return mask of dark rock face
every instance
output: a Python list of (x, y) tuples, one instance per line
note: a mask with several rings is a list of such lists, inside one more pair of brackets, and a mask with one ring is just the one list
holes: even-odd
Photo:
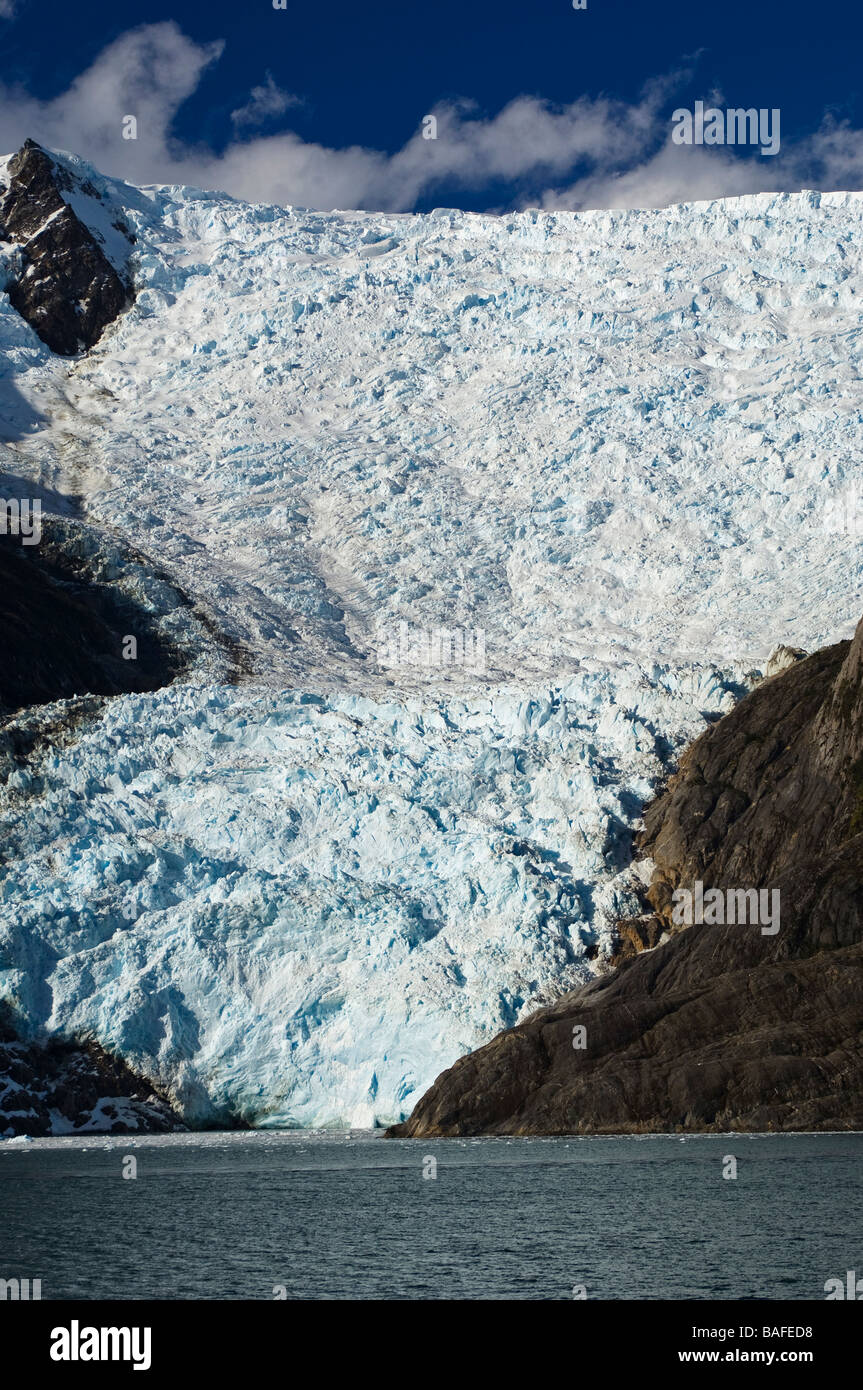
[[(53, 353), (70, 356), (95, 345), (108, 323), (112, 323), (131, 301), (132, 291), (107, 258), (92, 231), (79, 218), (61, 195), (71, 187), (71, 175), (30, 139), (9, 163), (10, 184), (0, 203), (0, 237), (19, 246), (20, 269), (5, 286), (12, 304)], [(100, 199), (96, 189), (82, 183), (80, 191), (95, 199)], [(134, 236), (121, 224), (114, 223), (129, 242), (130, 251)]]
[(135, 1075), (123, 1061), (109, 1055), (95, 1043), (60, 1042), (26, 1043), (17, 1037), (8, 1008), (0, 1010), (0, 1138), (27, 1135), (34, 1137), (68, 1132), (131, 1133), (182, 1130), (186, 1127), (164, 1098), (158, 1095), (149, 1082)]
[[(27, 547), (17, 537), (0, 535), (0, 624), (5, 635), (3, 657), (0, 666), (0, 716), (20, 708), (85, 694), (106, 695), (157, 689), (169, 683), (185, 665), (183, 654), (168, 647), (156, 634), (150, 615), (140, 610), (109, 585), (96, 583), (65, 549), (45, 536), (39, 546)], [(136, 660), (124, 660), (123, 649), (125, 635), (137, 636), (138, 648)]]
[[(822, 650), (767, 680), (689, 748), (665, 793), (647, 808), (640, 846), (657, 864), (648, 895), (653, 912), (625, 925), (623, 961), (614, 972), (577, 989), (442, 1073), (406, 1123), (387, 1131), (394, 1138), (493, 1133), (522, 1134), (863, 1129), (863, 622), (853, 641)], [(757, 924), (680, 926), (673, 921), (672, 892), (700, 880), (708, 889), (779, 889), (782, 917), (776, 934), (764, 934)]]

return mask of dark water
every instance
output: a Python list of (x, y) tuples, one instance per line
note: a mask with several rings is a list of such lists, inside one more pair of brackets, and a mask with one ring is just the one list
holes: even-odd
[[(39, 1141), (24, 1148), (0, 1143), (0, 1277), (42, 1278), (42, 1298), (272, 1299), (281, 1285), (289, 1298), (570, 1299), (579, 1284), (592, 1299), (773, 1298), (824, 1299), (825, 1280), (863, 1269), (863, 1135), (602, 1138), (532, 1140), (388, 1141), (380, 1138), (261, 1133)], [(738, 1159), (737, 1180), (722, 1178), (724, 1156)], [(137, 1158), (137, 1179), (123, 1179), (124, 1155)], [(437, 1178), (423, 1179), (425, 1157), (437, 1158)]]

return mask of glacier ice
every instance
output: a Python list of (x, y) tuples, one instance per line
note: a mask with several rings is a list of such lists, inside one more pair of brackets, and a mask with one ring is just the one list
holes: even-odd
[(0, 886), (3, 944), (0, 996), (12, 997), (32, 1025), (60, 1035), (91, 1034), (161, 1086), (190, 1121), (213, 1123), (235, 1117), (259, 1124), (367, 1126), (405, 1113), (443, 1066), (590, 973), (591, 945), (607, 947), (614, 918), (638, 910), (625, 850), (642, 799), (664, 766), (653, 721), (684, 731), (699, 728), (702, 709), (729, 707), (733, 697), (717, 671), (658, 674), (652, 687), (635, 671), (577, 676), (563, 689), (530, 695), (519, 689), (461, 699), (412, 698), (384, 703), (359, 694), (318, 694), (182, 685), (151, 695), (113, 698), (67, 749), (47, 745), (28, 767), (26, 784), (8, 791), (1, 824), (8, 865)]
[[(642, 803), (686, 740), (724, 709), (777, 642), (807, 648), (849, 633), (861, 607), (860, 536), (836, 528), (833, 501), (856, 483), (863, 416), (859, 366), (863, 195), (766, 195), (645, 212), (377, 215), (252, 206), (185, 188), (132, 189), (76, 162), (136, 233), (137, 301), (86, 359), (54, 360), (0, 296), (0, 444), (3, 474), (81, 501), (88, 532), (121, 537), (166, 570), (204, 616), (248, 653), (248, 676), (236, 686), (195, 670), (169, 690), (108, 700), (63, 744), (44, 747), (9, 778), (0, 798), (0, 986), (34, 1031), (93, 1036), (147, 1073), (195, 1123), (360, 1127), (400, 1118), (454, 1058), (587, 976), (617, 917), (638, 909), (629, 849)], [(483, 632), (485, 670), (380, 664), (380, 634), (401, 625)]]

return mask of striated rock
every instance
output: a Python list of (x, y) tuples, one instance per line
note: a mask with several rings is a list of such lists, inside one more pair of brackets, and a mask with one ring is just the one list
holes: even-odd
[[(569, 994), (442, 1073), (405, 1123), (387, 1131), (396, 1137), (497, 1133), (526, 1134), (681, 1131), (863, 1129), (863, 622), (853, 640), (819, 651), (760, 685), (688, 749), (664, 794), (647, 808), (640, 847), (657, 865), (647, 894), (654, 914), (626, 924), (622, 963), (616, 971)], [(764, 934), (756, 924), (683, 926), (672, 921), (672, 893), (699, 880), (708, 887), (779, 889), (782, 919), (775, 935)], [(649, 949), (667, 931), (672, 939)]]
[[(8, 163), (9, 185), (0, 201), (0, 238), (18, 246), (17, 268), (5, 287), (11, 303), (53, 353), (70, 356), (94, 346), (108, 324), (115, 320), (133, 298), (130, 280), (122, 278), (97, 240), (97, 235), (77, 214), (63, 195), (75, 191), (96, 205), (102, 201), (97, 189), (85, 181), (76, 183), (72, 175), (31, 139)], [(135, 237), (122, 222), (115, 221), (112, 226), (126, 239), (130, 252)]]

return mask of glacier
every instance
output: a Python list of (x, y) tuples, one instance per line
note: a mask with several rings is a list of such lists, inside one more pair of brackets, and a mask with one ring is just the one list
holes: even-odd
[[(107, 237), (115, 211), (135, 234), (136, 302), (86, 357), (55, 359), (0, 295), (0, 466), (5, 480), (55, 503), (56, 522), (109, 557), (128, 543), (190, 599), (205, 623), (197, 628), (141, 565), (118, 575), (197, 652), (186, 674), (165, 690), (107, 698), (6, 771), (0, 795), (0, 990), (34, 1036), (92, 1037), (155, 1082), (190, 1123), (363, 1128), (399, 1120), (452, 1061), (600, 969), (617, 919), (637, 913), (644, 867), (630, 863), (641, 808), (683, 746), (757, 678), (777, 642), (809, 648), (850, 634), (861, 607), (859, 480), (863, 194), (760, 195), (647, 212), (382, 215), (253, 206), (193, 188), (132, 188), (65, 154), (58, 158), (99, 197), (75, 196), (75, 212)], [(381, 643), (399, 627), (483, 633), (484, 669), (381, 661)], [(206, 639), (217, 628), (245, 658), (232, 676)], [(54, 728), (72, 713), (61, 704), (25, 717)]]

